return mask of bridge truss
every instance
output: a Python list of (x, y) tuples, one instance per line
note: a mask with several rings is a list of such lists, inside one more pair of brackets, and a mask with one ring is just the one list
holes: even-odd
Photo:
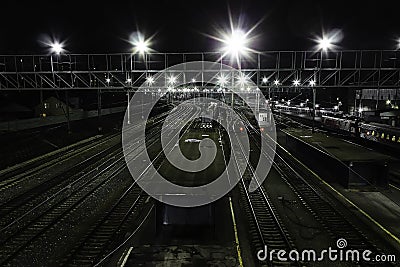
[[(0, 90), (56, 90), (95, 89), (103, 91), (133, 91), (142, 85), (146, 78), (162, 70), (177, 64), (195, 61), (208, 61), (221, 63), (221, 70), (223, 70), (223, 64), (231, 65), (229, 59), (221, 59), (221, 53), (208, 52), (210, 53), (153, 53), (144, 55), (120, 54), (77, 54), (45, 55), (6, 55), (0, 56)], [(315, 80), (315, 88), (348, 88), (361, 89), (400, 88), (400, 51), (395, 50), (375, 51), (353, 51), (318, 52), (306, 51), (273, 51), (254, 53), (245, 58), (241, 59), (241, 69), (261, 90), (275, 88), (301, 88), (310, 87), (310, 80)], [(201, 71), (196, 70), (200, 78), (196, 81), (201, 82)], [(292, 80), (299, 80), (299, 84), (295, 86)]]

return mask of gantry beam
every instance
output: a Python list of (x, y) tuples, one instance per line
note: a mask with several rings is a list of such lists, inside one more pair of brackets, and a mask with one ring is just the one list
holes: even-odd
[[(121, 91), (134, 90), (141, 86), (147, 77), (174, 65), (194, 61), (209, 61), (221, 64), (231, 65), (228, 59), (221, 59), (221, 53), (153, 53), (144, 55), (120, 54), (72, 54), (50, 55), (6, 55), (0, 56), (0, 90), (29, 90), (100, 89), (104, 91)], [(245, 58), (241, 59), (241, 70), (256, 83), (259, 88), (294, 88), (293, 80), (299, 80), (300, 84), (295, 87), (300, 88), (310, 87), (309, 82), (314, 79), (316, 88), (340, 87), (356, 88), (360, 89), (369, 88), (375, 89), (386, 88), (400, 88), (400, 51), (393, 50), (371, 51), (354, 51), (319, 52), (307, 51), (273, 51), (254, 53)], [(199, 82), (201, 82), (201, 71), (196, 70), (199, 74)], [(267, 82), (263, 82), (263, 78), (267, 78)], [(273, 81), (278, 81), (277, 85)]]

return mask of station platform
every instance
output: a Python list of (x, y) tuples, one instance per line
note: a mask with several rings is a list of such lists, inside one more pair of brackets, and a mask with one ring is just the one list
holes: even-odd
[[(280, 131), (280, 142), (289, 152), (310, 169), (321, 182), (326, 185), (327, 190), (351, 210), (357, 214), (357, 218), (374, 227), (377, 233), (389, 240), (391, 244), (400, 249), (400, 227), (398, 220), (400, 213), (400, 188), (389, 183), (384, 184), (376, 181), (383, 180), (387, 181), (389, 171), (397, 172), (399, 164), (398, 160), (394, 158), (361, 146), (340, 138), (329, 136), (323, 133), (313, 133), (309, 130), (293, 128)], [(353, 175), (366, 182), (360, 186), (361, 183), (359, 179), (357, 186), (352, 185), (351, 174), (354, 171)], [(350, 173), (348, 180), (341, 176), (346, 175)], [(347, 173), (339, 170), (343, 170), (347, 169)], [(349, 163), (354, 163), (351, 167)], [(347, 184), (342, 182), (347, 180)], [(389, 169), (393, 166), (393, 170)], [(370, 178), (374, 175), (374, 179)]]
[(304, 162), (310, 165), (328, 181), (333, 182), (338, 182), (346, 188), (362, 188), (366, 189), (369, 187), (388, 187), (389, 172), (398, 165), (399, 160), (393, 157), (359, 145), (348, 140), (318, 132), (312, 133), (309, 129), (289, 128), (281, 131), (285, 134), (284, 140), (280, 140), (288, 147), (288, 150), (301, 157)]
[(128, 248), (121, 257), (118, 263), (118, 266), (167, 266), (197, 266), (201, 267), (206, 266), (220, 266), (223, 261), (224, 265), (222, 266), (237, 266), (237, 260), (235, 256), (236, 252), (234, 247), (226, 247), (214, 245), (179, 245), (175, 246), (157, 245), (145, 245), (141, 246)]

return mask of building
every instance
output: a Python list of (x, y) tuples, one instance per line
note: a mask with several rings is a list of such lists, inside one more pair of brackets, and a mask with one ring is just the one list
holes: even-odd
[[(48, 98), (41, 103), (35, 107), (35, 116), (43, 117), (50, 116), (55, 116), (62, 115), (66, 114), (67, 110), (67, 106), (66, 103), (52, 96)], [(69, 112), (72, 113), (77, 110), (69, 106)]]

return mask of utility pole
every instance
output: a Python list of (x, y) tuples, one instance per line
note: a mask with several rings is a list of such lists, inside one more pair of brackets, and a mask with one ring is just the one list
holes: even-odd
[(98, 112), (98, 131), (100, 132), (102, 131), (101, 118), (101, 108), (102, 110), (101, 104), (102, 106), (101, 101), (102, 103), (101, 96), (101, 91), (99, 88), (97, 91), (97, 96)]
[(66, 88), (65, 92), (66, 104), (66, 112), (67, 124), (67, 128), (69, 134), (71, 132), (70, 125), (70, 117), (69, 102), (69, 98), (68, 91)]

